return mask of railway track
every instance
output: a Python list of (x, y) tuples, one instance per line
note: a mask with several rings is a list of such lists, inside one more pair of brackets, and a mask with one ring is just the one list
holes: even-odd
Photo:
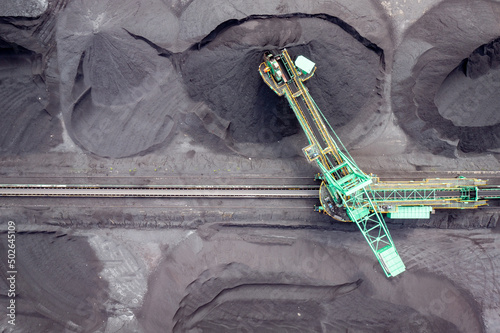
[[(75, 184), (71, 185), (55, 184), (0, 184), (0, 197), (187, 197), (226, 198), (318, 198), (319, 185), (214, 185), (100, 185), (89, 185)], [(500, 192), (500, 186), (496, 185), (486, 190), (479, 188), (480, 197), (498, 196)], [(449, 197), (460, 196), (460, 192), (451, 190), (436, 195)]]
[(319, 185), (302, 185), (298, 186), (286, 185), (183, 185), (67, 185), (19, 184), (0, 184), (0, 197), (112, 197), (116, 198), (131, 197), (180, 197), (231, 198), (284, 198), (288, 199), (299, 198), (318, 198)]
[[(319, 203), (319, 185), (304, 184), (309, 179), (294, 179), (296, 185), (251, 185), (244, 179), (240, 179), (240, 185), (82, 185), (0, 184), (0, 210), (5, 214), (36, 224), (40, 221), (48, 221), (55, 225), (66, 225), (86, 226), (94, 224), (117, 226), (123, 225), (136, 226), (196, 228), (198, 221), (211, 222), (223, 222), (230, 226), (246, 227), (257, 226), (270, 226), (298, 228), (349, 228), (336, 225), (330, 227), (330, 217), (315, 213), (313, 207)], [(498, 201), (492, 200), (493, 206), (482, 206), (478, 209), (494, 211), (499, 210)], [(283, 179), (274, 179), (275, 183), (283, 182)], [(288, 183), (294, 181), (289, 178)]]

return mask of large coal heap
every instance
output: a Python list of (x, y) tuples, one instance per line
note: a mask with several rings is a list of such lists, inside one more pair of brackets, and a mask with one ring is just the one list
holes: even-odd
[(448, 126), (440, 131), (449, 135), (455, 132), (460, 139), (458, 147), (462, 152), (481, 152), (500, 147), (500, 114), (497, 109), (500, 104), (500, 95), (498, 91), (500, 84), (500, 37), (490, 42), (482, 45), (475, 50), (454, 69), (446, 78), (441, 85), (435, 97), (435, 103), (441, 116), (445, 119), (451, 120), (454, 126)]
[[(347, 124), (377, 113), (379, 104), (378, 85), (377, 76), (382, 72), (384, 63), (383, 52), (374, 44), (361, 37), (352, 27), (347, 27), (330, 17), (298, 14), (284, 17), (251, 18), (239, 21), (231, 21), (220, 26), (187, 52), (182, 68), (182, 74), (190, 96), (193, 100), (205, 102), (219, 116), (230, 121), (230, 134), (236, 142), (268, 143), (278, 141), (285, 137), (299, 132), (299, 125), (285, 100), (275, 95), (263, 82), (256, 70), (266, 50), (287, 47), (292, 56), (304, 55), (316, 62), (318, 69), (314, 77), (307, 84), (318, 104), (335, 128), (340, 129)], [(374, 124), (365, 124), (368, 128)]]
[(400, 46), (396, 51), (392, 84), (393, 110), (398, 119), (398, 123), (413, 140), (433, 153), (452, 157), (456, 157), (456, 150), (466, 153), (481, 153), (498, 150), (500, 143), (497, 106), (499, 101), (497, 92), (500, 87), (500, 72), (497, 68), (498, 37), (500, 33), (497, 21), (500, 6), (481, 2), (471, 3), (467, 1), (450, 2), (445, 1), (431, 9), (410, 27)]

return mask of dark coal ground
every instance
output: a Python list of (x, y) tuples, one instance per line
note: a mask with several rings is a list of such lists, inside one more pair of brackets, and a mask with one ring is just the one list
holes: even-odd
[[(394, 1), (290, 3), (279, 1), (172, 1), (55, 0), (12, 7), (0, 7), (0, 170), (1, 182), (157, 184), (224, 184), (252, 180), (294, 183), (296, 176), (311, 179), (316, 169), (306, 163), (300, 149), (307, 143), (288, 105), (265, 85), (256, 71), (264, 51), (286, 47), (293, 56), (302, 54), (316, 62), (318, 70), (306, 86), (364, 171), (389, 177), (398, 175), (417, 179), (462, 175), (498, 180), (500, 141), (499, 95), (500, 81), (500, 3), (493, 1), (435, 1), (404, 3)], [(0, 208), (2, 230), (8, 220), (17, 222), (17, 323), (14, 329), (3, 315), (0, 321), (2, 332), (480, 332), (498, 332), (500, 325), (500, 254), (497, 210), (438, 212), (429, 220), (388, 220), (388, 224), (408, 271), (395, 279), (387, 279), (353, 225), (333, 223), (325, 216), (312, 213), (313, 202), (207, 200), (64, 199), (59, 200), (3, 198)], [(0, 233), (1, 276), (6, 273), (6, 233)], [(0, 305), (4, 309), (8, 301), (5, 280), (1, 279)]]

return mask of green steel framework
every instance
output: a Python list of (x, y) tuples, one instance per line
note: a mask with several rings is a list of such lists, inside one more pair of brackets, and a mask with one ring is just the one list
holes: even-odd
[[(385, 222), (375, 206), (367, 192), (372, 181), (371, 177), (362, 172), (351, 157), (332, 129), (328, 129), (325, 125), (326, 120), (302, 82), (312, 77), (314, 70), (310, 73), (298, 72), (285, 48), (280, 55), (275, 57), (267, 56), (266, 61), (260, 65), (259, 72), (266, 83), (280, 96), (284, 94), (297, 118), (309, 142), (309, 146), (305, 147), (303, 151), (309, 161), (315, 161), (321, 171), (321, 178), (335, 204), (344, 206), (347, 214), (351, 221), (355, 222), (380, 263), (387, 277), (395, 276), (405, 271), (405, 267), (395, 247)], [(282, 62), (290, 78), (289, 84), (282, 79), (276, 82), (271, 70), (277, 58)], [(345, 153), (339, 148), (344, 147)], [(330, 133), (336, 136), (335, 140)]]
[[(411, 206), (418, 207), (427, 206), (433, 209), (474, 209), (487, 204), (487, 200), (496, 199), (500, 199), (500, 188), (484, 188), (486, 181), (475, 179), (469, 179), (462, 177), (454, 179), (438, 179), (424, 180), (424, 183), (419, 184), (414, 182), (409, 182), (401, 184), (396, 184), (388, 182), (384, 182), (373, 184), (369, 193), (370, 197), (377, 207), (379, 212), (388, 213), (395, 213), (400, 206)], [(405, 218), (428, 218), (430, 214), (418, 216), (418, 212), (414, 217), (410, 214)], [(434, 181), (434, 184), (428, 181)]]
[[(382, 266), (387, 276), (395, 276), (405, 270), (381, 214), (386, 213), (389, 218), (399, 218), (410, 219), (428, 218), (434, 209), (473, 209), (486, 204), (489, 199), (500, 199), (500, 188), (485, 188), (486, 180), (462, 177), (441, 179), (437, 178), (418, 181), (396, 182), (380, 182), (378, 178), (369, 176), (361, 171), (347, 151), (326, 118), (321, 112), (302, 82), (313, 76), (316, 66), (310, 72), (298, 71), (285, 49), (280, 55), (265, 54), (265, 61), (259, 66), (259, 71), (265, 83), (280, 96), (285, 95), (310, 144), (302, 150), (309, 162), (315, 162), (321, 171), (317, 179), (322, 180), (328, 194), (325, 199), (329, 199), (339, 207), (344, 207), (348, 217), (335, 216), (329, 213), (324, 201), (317, 209), (323, 211), (340, 220), (349, 220), (356, 223)], [(282, 66), (278, 65), (277, 58), (282, 62)], [(289, 77), (288, 82), (284, 73), (288, 73)], [(323, 199), (321, 191), (319, 199)]]

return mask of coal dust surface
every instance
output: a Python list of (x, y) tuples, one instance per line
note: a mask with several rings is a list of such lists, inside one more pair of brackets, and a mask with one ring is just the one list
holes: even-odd
[(494, 151), (500, 147), (500, 129), (498, 111), (500, 80), (500, 73), (498, 69), (498, 37), (500, 33), (498, 22), (500, 4), (483, 1), (472, 2), (466, 1), (445, 1), (430, 10), (410, 28), (400, 48), (396, 52), (393, 76), (393, 107), (400, 126), (414, 139), (435, 154), (441, 154), (452, 157), (456, 149), (466, 153), (478, 153)]
[[(472, 301), (445, 279), (423, 273), (406, 273), (405, 281), (395, 280), (387, 283), (378, 279), (372, 265), (367, 263), (349, 250), (319, 241), (310, 233), (307, 240), (288, 233), (273, 237), (267, 233), (244, 240), (222, 232), (202, 240), (196, 236), (190, 237), (167, 255), (149, 281), (149, 288), (142, 308), (138, 315), (139, 320), (148, 331), (158, 331), (160, 327), (175, 332), (333, 332), (455, 332), (466, 326), (472, 331), (480, 331), (481, 324)], [(444, 293), (447, 300), (446, 307), (438, 316), (436, 311), (421, 310), (426, 302)], [(179, 304), (162, 305), (165, 299), (178, 300)]]
[(170, 61), (166, 58), (158, 55), (157, 50), (143, 38), (139, 39), (130, 31), (134, 31), (133, 16), (141, 5), (133, 1), (126, 2), (116, 7), (116, 11), (106, 11), (107, 6), (112, 8), (112, 2), (81, 2), (75, 1), (68, 6), (58, 25), (58, 61), (62, 64), (61, 87), (61, 99), (65, 121), (70, 135), (83, 148), (99, 156), (122, 157), (143, 153), (164, 142), (174, 126), (176, 113), (182, 108), (182, 90), (177, 83), (178, 79)]
[[(442, 117), (451, 121), (456, 128), (460, 130), (459, 136), (463, 139), (459, 142), (459, 148), (465, 152), (479, 151), (500, 146), (500, 114), (499, 110), (500, 98), (498, 91), (500, 87), (500, 37), (488, 43), (482, 45), (475, 50), (454, 69), (445, 79), (436, 94), (435, 101), (439, 113)], [(443, 130), (450, 132), (452, 128)]]
[(360, 119), (370, 119), (359, 132), (346, 136), (345, 143), (349, 144), (376, 128), (378, 111), (380, 105), (379, 84), (378, 78), (383, 70), (383, 55), (380, 49), (370, 48), (357, 39), (356, 32), (347, 29), (346, 24), (331, 17), (323, 17), (293, 15), (285, 18), (250, 18), (244, 21), (229, 22), (222, 28), (216, 29), (210, 36), (187, 52), (182, 67), (183, 77), (190, 96), (194, 100), (206, 103), (218, 116), (228, 121), (230, 137), (236, 142), (245, 142), (265, 144), (272, 143), (299, 132), (299, 125), (285, 99), (278, 96), (264, 84), (257, 72), (258, 65), (263, 61), (264, 51), (279, 49), (286, 47), (293, 56), (303, 55), (315, 61), (318, 68), (314, 77), (306, 83), (311, 92), (322, 92), (315, 95), (317, 103), (333, 126), (341, 132), (344, 127)]
[[(93, 332), (102, 326), (102, 322), (108, 320), (104, 304), (107, 300), (107, 282), (100, 277), (103, 266), (88, 243), (85, 237), (53, 232), (17, 232), (15, 242), (17, 250), (15, 258), (16, 264), (15, 285), (16, 317), (17, 327), (23, 332)], [(9, 300), (4, 293), (8, 276), (6, 262), (2, 259), (0, 264), (2, 279), (0, 283), (2, 287), (2, 308), (6, 307)], [(7, 253), (8, 244), (6, 234), (2, 232), (0, 242), (0, 253)], [(11, 327), (2, 318), (2, 328)]]
[(35, 152), (46, 152), (61, 143), (61, 134), (62, 128), (59, 120), (50, 114), (46, 109), (48, 102), (48, 97), (46, 85), (40, 72), (42, 59), (34, 53), (20, 46), (10, 44), (0, 40), (0, 117), (3, 128), (0, 132), (0, 155), (7, 156), (14, 154), (23, 154)]

